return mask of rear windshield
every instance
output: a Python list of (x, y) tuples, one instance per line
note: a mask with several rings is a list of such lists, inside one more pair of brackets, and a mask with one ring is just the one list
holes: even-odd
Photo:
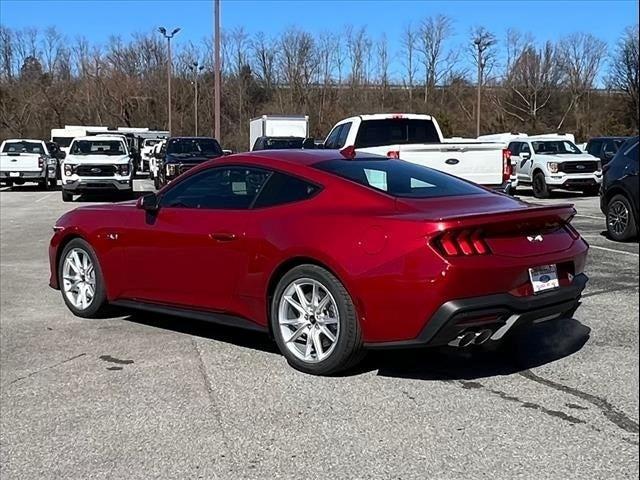
[(199, 138), (182, 138), (169, 140), (167, 147), (167, 153), (175, 155), (222, 155), (222, 150), (219, 144), (215, 139)]
[(125, 155), (126, 153), (125, 147), (123, 142), (118, 140), (79, 140), (74, 142), (70, 150), (70, 154), (75, 155)]
[(264, 149), (301, 149), (304, 139), (302, 138), (269, 138), (265, 140), (264, 145)]
[(481, 188), (457, 178), (438, 171), (400, 160), (389, 160), (382, 157), (378, 159), (364, 159), (350, 160), (342, 159), (330, 160), (317, 163), (313, 167), (383, 192), (396, 197), (425, 198), (482, 194), (487, 192)]
[(2, 153), (11, 153), (18, 154), (22, 153), (41, 154), (45, 154), (42, 143), (38, 142), (32, 142), (22, 141), (20, 142), (6, 142), (3, 148)]
[(144, 141), (144, 146), (152, 146), (160, 142), (162, 140), (158, 139), (148, 139)]
[(397, 119), (366, 120), (361, 123), (355, 143), (355, 148), (361, 148), (400, 144), (440, 143), (440, 138), (433, 122), (434, 121), (423, 119), (407, 119), (399, 118)]

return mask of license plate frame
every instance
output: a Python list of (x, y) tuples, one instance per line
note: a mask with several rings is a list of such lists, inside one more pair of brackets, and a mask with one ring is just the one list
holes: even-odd
[(556, 263), (555, 264), (543, 265), (529, 268), (529, 276), (533, 291), (534, 294), (542, 293), (559, 288), (560, 287)]
[(19, 172), (9, 172), (9, 177), (14, 178), (19, 178), (21, 175), (21, 173)]

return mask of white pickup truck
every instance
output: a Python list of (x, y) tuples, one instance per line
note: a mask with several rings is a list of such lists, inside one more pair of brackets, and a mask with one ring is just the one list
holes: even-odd
[(348, 149), (352, 151), (397, 158), (448, 173), (484, 186), (508, 193), (514, 191), (517, 186), (517, 180), (509, 154), (504, 143), (484, 142), (468, 139), (444, 139), (436, 119), (429, 115), (413, 114), (372, 114), (347, 118), (337, 123), (324, 141), (323, 149)]
[(62, 175), (62, 198), (64, 202), (73, 201), (73, 195), (88, 192), (113, 191), (129, 193), (133, 192), (133, 178), (134, 174), (133, 161), (127, 143), (121, 135), (100, 135), (74, 138), (69, 149), (69, 153), (63, 162)]
[(602, 179), (602, 167), (600, 159), (582, 151), (571, 140), (572, 136), (555, 135), (523, 136), (514, 138), (508, 145), (510, 155), (516, 166), (516, 171), (520, 185), (532, 185), (534, 196), (538, 198), (548, 198), (553, 189), (576, 190), (581, 191), (586, 195), (594, 196), (598, 195)]
[(48, 149), (46, 144), (43, 140), (23, 139), (7, 139), (0, 146), (0, 182), (8, 186), (19, 185), (29, 182), (38, 183), (43, 189), (55, 188), (57, 184), (56, 176), (57, 160)]

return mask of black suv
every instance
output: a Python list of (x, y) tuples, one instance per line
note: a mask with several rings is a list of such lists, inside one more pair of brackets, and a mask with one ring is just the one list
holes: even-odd
[(305, 139), (301, 137), (273, 137), (263, 136), (257, 138), (251, 151), (262, 150), (285, 149), (302, 149), (305, 141)]
[(162, 156), (161, 160), (158, 164), (158, 173), (154, 180), (156, 188), (160, 188), (181, 174), (193, 167), (208, 160), (222, 156), (223, 152), (217, 140), (209, 137), (172, 137), (167, 140), (166, 145), (162, 150)]
[(603, 167), (603, 178), (600, 196), (601, 211), (606, 215), (606, 225), (609, 236), (616, 241), (624, 241), (636, 237), (638, 232), (639, 196), (639, 180), (638, 176), (639, 166), (638, 152), (639, 146), (639, 136), (630, 138), (620, 146), (616, 154), (610, 162)]
[(631, 137), (597, 137), (589, 140), (586, 146), (586, 152), (600, 159), (603, 166), (607, 164), (615, 155), (622, 144)]

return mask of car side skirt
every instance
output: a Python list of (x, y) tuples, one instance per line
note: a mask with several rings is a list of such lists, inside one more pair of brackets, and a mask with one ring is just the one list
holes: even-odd
[(138, 310), (167, 315), (214, 323), (221, 325), (268, 333), (268, 329), (263, 326), (244, 318), (223, 313), (203, 310), (192, 309), (181, 307), (171, 306), (133, 300), (123, 300), (110, 301), (112, 305), (123, 308)]

